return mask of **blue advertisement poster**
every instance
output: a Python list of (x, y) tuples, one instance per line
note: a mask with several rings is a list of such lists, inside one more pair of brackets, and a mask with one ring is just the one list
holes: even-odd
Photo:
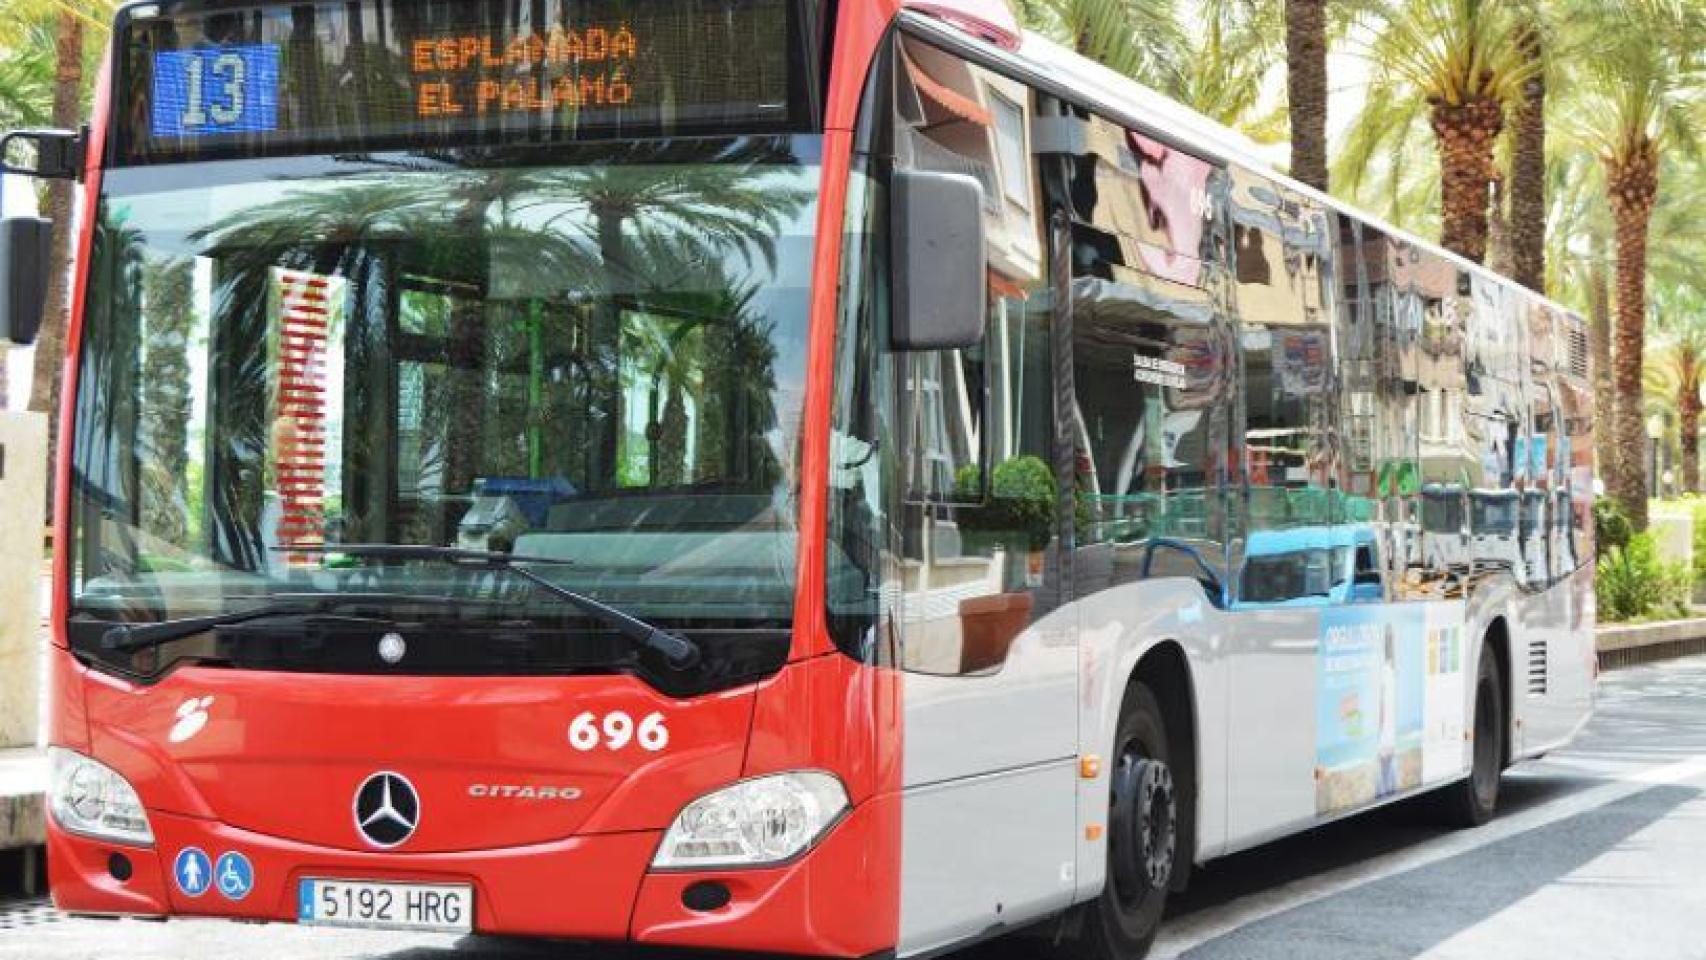
[(1381, 606), (1350, 605), (1323, 609), (1317, 683), (1316, 766), (1317, 812), (1325, 813), (1353, 807), (1422, 783), (1424, 707), (1426, 677), (1425, 612), (1419, 605)]

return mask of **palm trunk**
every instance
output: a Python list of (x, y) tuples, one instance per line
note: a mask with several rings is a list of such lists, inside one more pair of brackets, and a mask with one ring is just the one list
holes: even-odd
[(1488, 240), (1488, 190), (1493, 168), (1494, 144), (1503, 126), (1502, 104), (1496, 99), (1479, 97), (1462, 104), (1434, 101), (1431, 110), (1431, 124), (1437, 138), (1440, 166), (1442, 201), (1442, 246), (1478, 263), (1484, 262)]
[[(49, 183), (45, 214), (52, 222), (51, 247), (42, 321), (36, 343), (29, 409), (47, 414), (49, 464), (54, 463), (58, 440), (59, 401), (64, 358), (67, 314), (69, 310), (71, 257), (75, 187), (72, 181), (57, 180)], [(62, 9), (57, 18), (56, 67), (52, 122), (59, 129), (75, 129), (80, 121), (83, 74), (83, 22), (77, 14)], [(53, 493), (50, 482), (47, 499), (48, 520), (52, 523)]]
[(1616, 230), (1616, 309), (1614, 387), (1618, 400), (1614, 455), (1619, 463), (1614, 491), (1638, 531), (1647, 526), (1646, 439), (1642, 416), (1642, 380), (1646, 306), (1645, 285), (1649, 223), (1658, 185), (1658, 153), (1651, 140), (1644, 140), (1622, 157), (1606, 158), (1607, 186)]
[(1495, 172), (1490, 183), (1491, 200), (1488, 216), (1488, 239), (1486, 255), (1486, 265), (1495, 272), (1509, 277), (1512, 271), (1512, 250), (1510, 218), (1507, 213), (1506, 193), (1503, 177)]
[(1680, 441), (1682, 464), (1682, 488), (1689, 493), (1699, 493), (1699, 428), (1702, 411), (1699, 357), (1686, 351), (1680, 358), (1681, 374), (1681, 395), (1679, 399)]
[(1286, 0), (1286, 40), (1288, 103), (1292, 137), (1291, 154), (1291, 173), (1293, 177), (1324, 192), (1328, 190), (1327, 131), (1328, 90), (1327, 85), (1326, 0)]
[[(486, 380), (489, 357), (487, 300), (469, 297), (455, 297), (450, 304), (449, 327), (450, 337), (447, 348), (450, 405), (447, 411), (449, 441), (445, 455), (445, 489), (461, 493), (471, 492), (480, 473), (485, 452), (481, 441), (486, 423), (488, 397)], [(477, 188), (468, 194), (455, 215), (456, 234), (476, 243), (487, 228), (487, 217), (494, 201), (491, 195)]]
[(1531, 78), (1525, 82), (1514, 119), (1513, 146), (1510, 186), (1510, 213), (1509, 232), (1512, 279), (1542, 295), (1545, 291), (1545, 264), (1544, 260), (1546, 217), (1545, 150), (1545, 78), (1538, 65), (1544, 56), (1540, 31), (1532, 26), (1522, 33), (1519, 43), (1527, 61), (1537, 65)]
[(1615, 455), (1614, 426), (1617, 422), (1617, 395), (1613, 385), (1611, 301), (1603, 236), (1595, 235), (1592, 241), (1589, 270), (1589, 294), (1590, 346), (1593, 377), (1594, 407), (1597, 412), (1593, 429), (1595, 453), (1599, 475), (1608, 493), (1618, 488), (1618, 462)]

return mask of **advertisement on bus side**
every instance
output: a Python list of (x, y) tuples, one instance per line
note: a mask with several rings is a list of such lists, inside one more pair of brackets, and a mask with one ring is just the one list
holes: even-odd
[(1422, 768), (1423, 781), (1431, 783), (1454, 776), (1467, 769), (1466, 715), (1465, 634), (1462, 605), (1454, 603), (1426, 604), (1425, 668), (1426, 674)]
[(1422, 605), (1329, 607), (1323, 611), (1317, 681), (1317, 813), (1327, 813), (1352, 807), (1419, 785), (1422, 777), (1426, 656), (1424, 646), (1426, 611)]
[(1462, 604), (1448, 602), (1332, 607), (1323, 611), (1317, 678), (1317, 812), (1326, 815), (1458, 774), (1465, 768), (1465, 680)]

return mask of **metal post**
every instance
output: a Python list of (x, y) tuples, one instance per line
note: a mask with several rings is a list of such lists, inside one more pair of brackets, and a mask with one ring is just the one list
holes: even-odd
[(33, 898), (40, 894), (41, 865), (40, 860), (42, 847), (31, 845), (22, 849), (21, 884), (21, 890), (24, 897)]

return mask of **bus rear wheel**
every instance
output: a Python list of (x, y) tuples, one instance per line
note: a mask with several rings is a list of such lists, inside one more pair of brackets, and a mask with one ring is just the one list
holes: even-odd
[(1107, 875), (1101, 895), (1078, 909), (1061, 954), (1088, 960), (1135, 960), (1147, 951), (1159, 928), (1169, 886), (1173, 879), (1180, 843), (1179, 792), (1169, 760), (1167, 732), (1159, 702), (1145, 684), (1136, 681), (1126, 688), (1109, 767), (1110, 787), (1107, 833)]
[(1471, 771), (1467, 778), (1443, 789), (1437, 796), (1440, 815), (1448, 825), (1465, 828), (1480, 826), (1491, 819), (1496, 809), (1506, 750), (1507, 729), (1504, 720), (1504, 679), (1489, 637), (1483, 642), (1478, 666), (1474, 709)]

